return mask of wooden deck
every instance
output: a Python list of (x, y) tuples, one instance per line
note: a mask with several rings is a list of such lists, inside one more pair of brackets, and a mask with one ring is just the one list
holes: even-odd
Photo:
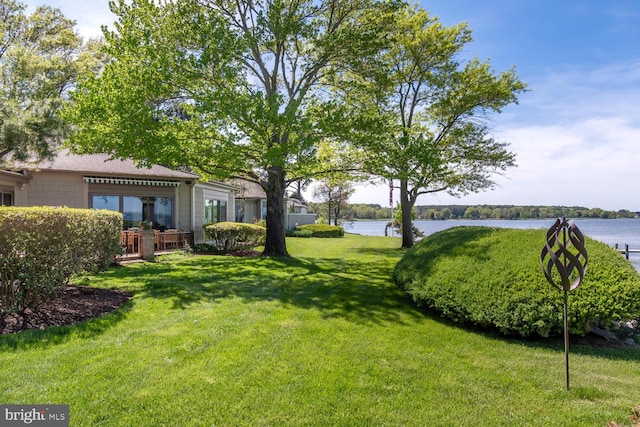
[[(193, 246), (193, 232), (189, 231), (175, 230), (168, 230), (164, 231), (154, 230), (154, 253), (157, 254), (167, 253), (176, 250), (182, 249)], [(140, 230), (133, 229), (123, 230), (121, 234), (121, 243), (125, 253), (119, 258), (135, 258), (140, 257)]]

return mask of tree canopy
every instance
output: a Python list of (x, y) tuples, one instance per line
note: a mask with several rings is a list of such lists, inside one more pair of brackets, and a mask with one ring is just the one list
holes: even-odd
[(267, 195), (267, 234), (264, 255), (287, 256), (284, 228), (284, 195), (288, 184), (318, 173), (319, 164), (315, 155), (318, 142), (323, 138), (321, 129), (346, 125), (340, 122), (327, 122), (317, 113), (330, 111), (337, 107), (326, 86), (329, 73), (347, 69), (357, 73), (367, 57), (377, 54), (386, 39), (382, 35), (394, 4), (372, 0), (273, 0), (265, 1), (187, 0), (179, 2), (143, 0), (109, 2), (117, 18), (114, 31), (106, 32), (106, 51), (112, 59), (102, 72), (81, 82), (64, 115), (76, 125), (76, 131), (69, 141), (70, 147), (77, 153), (105, 152), (119, 158), (131, 158), (144, 164), (187, 165), (210, 177), (247, 179), (261, 185)]
[(64, 17), (59, 9), (43, 6), (39, 7), (30, 15), (25, 14), (25, 4), (11, 0), (0, 0), (0, 164), (12, 161), (38, 160), (51, 157), (64, 136), (66, 127), (58, 112), (70, 87), (74, 84), (79, 71), (90, 64), (90, 55), (83, 55), (82, 39), (74, 30), (75, 22)]
[[(525, 85), (517, 77), (514, 69), (495, 74), (488, 63), (474, 58), (462, 64), (457, 58), (471, 39), (471, 31), (465, 23), (446, 28), (426, 11), (415, 6), (407, 5), (397, 11), (390, 47), (382, 52), (368, 77), (347, 73), (341, 77), (351, 81), (342, 96), (372, 122), (377, 122), (374, 133), (356, 140), (369, 155), (365, 167), (370, 173), (399, 182), (403, 224), (410, 224), (412, 208), (420, 194), (445, 191), (455, 196), (494, 187), (491, 175), (515, 165), (515, 154), (508, 151), (508, 144), (496, 141), (491, 136), (487, 123), (491, 113), (499, 113), (503, 107), (517, 101), (517, 95), (525, 90)], [(414, 241), (409, 227), (403, 227), (403, 247), (410, 247)]]

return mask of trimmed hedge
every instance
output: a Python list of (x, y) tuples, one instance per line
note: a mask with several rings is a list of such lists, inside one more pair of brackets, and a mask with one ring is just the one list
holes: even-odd
[(64, 288), (72, 276), (84, 272), (94, 272), (105, 268), (112, 263), (116, 255), (122, 253), (120, 238), (122, 226), (122, 214), (113, 211), (80, 209), (41, 207), (20, 208), (14, 207), (2, 207), (0, 211), (0, 299), (0, 315), (3, 319), (11, 313), (23, 313), (26, 308), (32, 307), (45, 298), (54, 296)]
[(344, 236), (344, 231), (343, 227), (326, 224), (307, 224), (296, 227), (296, 231), (301, 231), (303, 235), (299, 237), (310, 237), (305, 234), (311, 232), (311, 237), (330, 238), (338, 238)]
[(217, 251), (224, 252), (234, 252), (242, 250), (251, 249), (264, 244), (266, 237), (266, 228), (259, 225), (233, 222), (218, 222), (220, 223), (206, 224), (204, 227), (207, 238), (211, 239), (210, 243)]
[(310, 230), (304, 230), (296, 229), (294, 230), (288, 230), (286, 231), (286, 235), (287, 237), (291, 237), (308, 238), (313, 237), (313, 232)]
[[(545, 241), (546, 231), (479, 227), (455, 227), (429, 236), (410, 249), (395, 267), (394, 278), (398, 286), (407, 292), (418, 305), (434, 309), (453, 321), (497, 329), (507, 335), (519, 335), (525, 337), (532, 335), (547, 336), (563, 334), (563, 293), (546, 282), (540, 266), (540, 253)], [(640, 315), (640, 275), (631, 264), (613, 249), (605, 244), (586, 237), (586, 247), (589, 254), (589, 263), (583, 283), (579, 288), (569, 293), (569, 329), (572, 334), (583, 335), (589, 332), (591, 326), (610, 326), (617, 321), (634, 319)]]

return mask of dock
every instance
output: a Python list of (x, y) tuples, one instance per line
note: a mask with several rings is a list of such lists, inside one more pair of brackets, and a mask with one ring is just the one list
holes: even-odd
[(625, 257), (628, 261), (629, 257), (629, 253), (640, 253), (640, 249), (630, 249), (628, 244), (624, 244), (624, 248), (620, 248), (618, 244), (617, 243), (614, 245), (614, 249), (619, 252), (625, 255)]

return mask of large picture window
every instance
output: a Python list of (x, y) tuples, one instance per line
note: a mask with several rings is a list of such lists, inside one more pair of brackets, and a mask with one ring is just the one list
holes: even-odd
[(142, 221), (150, 221), (154, 229), (163, 229), (174, 228), (173, 209), (173, 197), (143, 196), (101, 195), (93, 195), (92, 200), (92, 207), (95, 209), (106, 209), (121, 212), (123, 213), (123, 227), (126, 229), (139, 226)]
[(213, 199), (205, 199), (205, 223), (214, 223), (227, 221), (227, 205), (226, 201), (217, 200)]

